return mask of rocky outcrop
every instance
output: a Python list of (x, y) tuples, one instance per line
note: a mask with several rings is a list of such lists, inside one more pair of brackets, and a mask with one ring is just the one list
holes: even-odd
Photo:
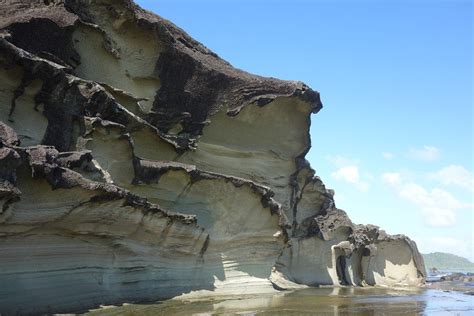
[(336, 207), (333, 191), (327, 189), (304, 158), (310, 147), (309, 127), (311, 113), (317, 113), (322, 107), (318, 93), (302, 83), (259, 77), (234, 68), (171, 23), (125, 0), (68, 0), (64, 1), (8, 0), (1, 3), (0, 40), (0, 278), (0, 313), (31, 313), (79, 311), (105, 304), (163, 299), (179, 295), (216, 295), (238, 293), (260, 293), (306, 285), (420, 285), (424, 280), (424, 265), (414, 242), (404, 236), (389, 236), (374, 226), (353, 225), (345, 212)]

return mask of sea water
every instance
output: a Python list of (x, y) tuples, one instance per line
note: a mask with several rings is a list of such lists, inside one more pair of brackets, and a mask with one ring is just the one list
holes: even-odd
[(116, 307), (106, 308), (91, 312), (92, 315), (194, 315), (198, 316), (215, 315), (342, 315), (350, 314), (357, 315), (474, 315), (474, 296), (462, 292), (425, 289), (391, 289), (375, 287), (360, 288), (346, 287), (336, 288), (311, 288), (278, 293), (271, 295), (249, 296), (239, 296), (190, 300), (175, 299), (149, 304), (135, 304)]

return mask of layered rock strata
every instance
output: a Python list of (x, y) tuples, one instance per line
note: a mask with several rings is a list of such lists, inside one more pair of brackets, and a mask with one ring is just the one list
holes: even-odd
[(402, 235), (389, 236), (375, 226), (354, 225), (345, 212), (336, 207), (333, 191), (326, 188), (304, 157), (310, 148), (309, 128), (311, 115), (322, 109), (319, 94), (302, 83), (259, 77), (234, 68), (173, 24), (125, 0), (68, 0), (64, 1), (6, 0), (0, 3), (0, 261), (0, 313), (38, 313), (79, 311), (105, 304), (163, 299), (187, 293), (198, 295), (250, 294), (263, 293), (305, 285), (418, 285), (424, 282), (425, 268), (414, 242)]

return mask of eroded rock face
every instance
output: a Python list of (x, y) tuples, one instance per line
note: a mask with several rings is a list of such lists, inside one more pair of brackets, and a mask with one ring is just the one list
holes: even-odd
[(181, 295), (216, 295), (238, 293), (262, 293), (305, 285), (419, 285), (424, 281), (425, 269), (414, 242), (404, 236), (389, 236), (375, 226), (354, 225), (345, 212), (336, 208), (333, 191), (327, 189), (304, 158), (310, 147), (309, 129), (310, 115), (322, 109), (319, 94), (300, 82), (290, 82), (256, 76), (236, 69), (171, 23), (124, 0), (8, 1), (1, 2), (0, 48), (0, 254), (0, 313), (61, 312), (78, 311), (104, 304), (154, 300)]

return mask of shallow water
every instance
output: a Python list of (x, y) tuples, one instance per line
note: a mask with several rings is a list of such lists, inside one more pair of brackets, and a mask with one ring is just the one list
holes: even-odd
[(138, 304), (104, 309), (92, 312), (93, 315), (194, 315), (198, 316), (211, 315), (338, 315), (355, 315), (417, 315), (421, 314), (432, 315), (474, 315), (474, 296), (452, 291), (446, 292), (438, 290), (424, 289), (401, 290), (374, 288), (312, 288), (288, 292), (282, 292), (273, 295), (249, 296), (237, 296), (230, 298), (186, 301), (180, 300), (170, 300), (154, 304)]

